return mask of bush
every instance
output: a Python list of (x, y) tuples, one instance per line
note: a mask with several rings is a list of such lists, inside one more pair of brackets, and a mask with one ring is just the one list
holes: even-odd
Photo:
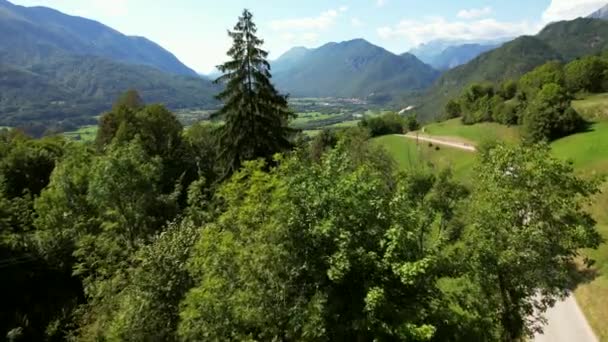
[(524, 126), (524, 131), (526, 139), (533, 142), (552, 140), (568, 135), (577, 131), (584, 125), (584, 121), (581, 117), (571, 106), (571, 98), (563, 87), (553, 83), (545, 85), (528, 107), (525, 113), (523, 122)]
[(572, 62), (565, 66), (565, 77), (567, 89), (574, 93), (582, 91), (585, 92), (602, 92), (604, 89), (604, 82), (606, 79), (606, 73), (608, 70), (608, 62), (597, 56), (588, 56)]
[(406, 123), (403, 117), (395, 113), (389, 113), (378, 117), (366, 118), (360, 122), (360, 126), (369, 130), (371, 137), (373, 137), (391, 134), (399, 134), (403, 133)]

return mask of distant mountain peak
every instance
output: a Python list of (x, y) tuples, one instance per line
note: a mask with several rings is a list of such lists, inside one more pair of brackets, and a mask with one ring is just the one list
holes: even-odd
[(588, 18), (599, 19), (608, 20), (608, 2), (607, 4), (593, 13), (588, 16)]
[[(5, 0), (0, 0), (0, 50), (9, 51), (3, 55), (3, 62), (21, 64), (28, 66), (49, 57), (50, 54), (72, 54), (86, 56), (97, 56), (124, 63), (154, 67), (159, 70), (179, 75), (196, 76), (195, 72), (177, 59), (174, 55), (157, 44), (143, 37), (131, 37), (123, 34), (99, 22), (82, 17), (65, 14), (52, 8), (39, 6), (35, 7), (28, 7), (15, 5)], [(20, 54), (11, 54), (15, 46), (23, 50)]]

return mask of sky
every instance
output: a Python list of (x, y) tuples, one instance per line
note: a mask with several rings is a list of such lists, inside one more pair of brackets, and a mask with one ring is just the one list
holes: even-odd
[(48, 6), (71, 15), (76, 15), (99, 21), (125, 34), (143, 36), (154, 41), (173, 53), (184, 63), (198, 72), (205, 73), (211, 72), (215, 66), (226, 60), (226, 54), (231, 42), (226, 32), (233, 27), (245, 7), (253, 13), (259, 36), (265, 40), (264, 48), (270, 52), (270, 58), (275, 59), (290, 48), (296, 46), (317, 47), (329, 42), (363, 38), (394, 53), (402, 53), (422, 43), (438, 39), (457, 40), (488, 40), (536, 33), (548, 23), (587, 15), (606, 4), (607, 0), (404, 0), (162, 0), (9, 0), (16, 4), (26, 6)]

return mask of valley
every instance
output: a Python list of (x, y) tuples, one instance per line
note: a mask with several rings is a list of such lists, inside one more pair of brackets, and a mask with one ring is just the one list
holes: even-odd
[(431, 0), (411, 7), (395, 1), (304, 3), (294, 12), (292, 4), (257, 2), (243, 10), (244, 0), (227, 0), (220, 6), (178, 0), (175, 4), (123, 2), (77, 4), (62, 1), (45, 8), (38, 0), (0, 0), (0, 279), (0, 341), (392, 341), (435, 342), (608, 341), (608, 147), (608, 5), (601, 1), (495, 2), (482, 8), (468, 1), (446, 4)]

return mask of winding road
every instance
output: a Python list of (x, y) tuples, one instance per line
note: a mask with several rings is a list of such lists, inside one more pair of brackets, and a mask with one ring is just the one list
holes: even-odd
[[(538, 334), (534, 336), (533, 342), (599, 342), (579, 307), (572, 293), (567, 298), (559, 302), (545, 313), (547, 324), (544, 328), (543, 334)], [(427, 142), (459, 149), (471, 152), (478, 151), (474, 145), (444, 137), (435, 137), (424, 134), (409, 133), (405, 135), (400, 135), (405, 138)]]

